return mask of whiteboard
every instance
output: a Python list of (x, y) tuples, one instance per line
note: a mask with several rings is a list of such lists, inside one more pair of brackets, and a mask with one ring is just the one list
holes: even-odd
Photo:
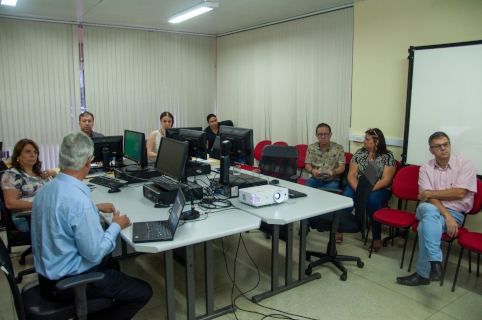
[(452, 154), (467, 158), (473, 161), (478, 175), (482, 175), (482, 41), (461, 44), (442, 45), (429, 47), (413, 47), (411, 53), (413, 58), (409, 80), (412, 79), (411, 88), (409, 83), (406, 124), (405, 125), (404, 154), (406, 164), (421, 165), (434, 157), (429, 150), (428, 139), (431, 134), (437, 131), (443, 131), (450, 137), (452, 148)]

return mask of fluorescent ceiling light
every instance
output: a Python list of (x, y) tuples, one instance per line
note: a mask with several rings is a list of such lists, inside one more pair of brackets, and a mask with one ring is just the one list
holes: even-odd
[(214, 2), (205, 1), (188, 9), (184, 10), (177, 14), (168, 18), (167, 18), (169, 22), (174, 23), (178, 23), (196, 16), (206, 12), (210, 11), (214, 8), (219, 6), (219, 4)]
[(1, 5), (5, 5), (14, 6), (16, 5), (17, 0), (1, 0)]

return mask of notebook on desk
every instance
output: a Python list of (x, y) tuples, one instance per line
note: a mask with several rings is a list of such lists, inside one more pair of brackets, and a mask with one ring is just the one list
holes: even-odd
[(173, 240), (176, 229), (186, 201), (181, 189), (179, 189), (168, 220), (144, 222), (137, 222), (133, 224), (133, 236), (132, 238), (134, 243), (146, 242), (165, 241)]

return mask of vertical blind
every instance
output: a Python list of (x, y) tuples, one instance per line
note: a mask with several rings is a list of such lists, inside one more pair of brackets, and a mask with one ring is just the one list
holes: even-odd
[(26, 138), (34, 140), (40, 146), (40, 159), (43, 163), (44, 168), (58, 167), (58, 158), (59, 146), (64, 135), (76, 128), (78, 123), (72, 118), (80, 109), (80, 99), (77, 30), (77, 26), (49, 23), (24, 21), (9, 19), (0, 19), (0, 87), (0, 141), (4, 142), (4, 150), (12, 152), (17, 141)]
[(159, 115), (165, 111), (171, 112), (175, 119), (174, 127), (197, 126), (205, 126), (205, 116), (213, 111), (214, 105), (214, 38), (207, 37), (96, 27), (84, 27), (83, 32), (85, 93), (86, 97), (86, 109), (95, 115), (94, 130), (106, 135), (123, 134), (123, 129), (128, 129), (143, 132), (147, 135), (152, 131), (160, 128)]
[(255, 144), (261, 140), (284, 141), (290, 145), (311, 143), (316, 140), (315, 131), (317, 124), (325, 122), (331, 125), (333, 134), (332, 140), (342, 144), (348, 151), (348, 137), (350, 125), (352, 61), (353, 51), (353, 7), (332, 12), (262, 28), (218, 38), (217, 43), (217, 104), (219, 120), (232, 119), (238, 127), (253, 128)]

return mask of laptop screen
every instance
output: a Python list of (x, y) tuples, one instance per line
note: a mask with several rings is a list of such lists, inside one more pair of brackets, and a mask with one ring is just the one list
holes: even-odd
[(181, 190), (182, 189), (178, 189), (178, 192), (171, 211), (169, 218), (169, 222), (171, 223), (172, 229), (173, 236), (175, 232), (183, 210), (185, 203), (185, 198)]

